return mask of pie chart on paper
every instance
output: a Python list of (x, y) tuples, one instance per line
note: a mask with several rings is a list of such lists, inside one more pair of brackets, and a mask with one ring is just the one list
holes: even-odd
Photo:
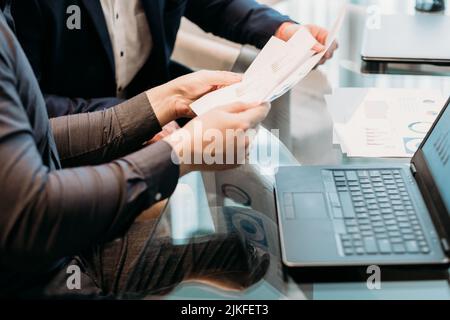
[(431, 129), (432, 123), (430, 122), (415, 122), (408, 125), (409, 130), (410, 130), (415, 133), (420, 134), (427, 134), (430, 129)]
[(416, 153), (420, 146), (422, 142), (422, 139), (420, 138), (404, 138), (404, 144), (406, 153), (410, 154), (412, 155)]

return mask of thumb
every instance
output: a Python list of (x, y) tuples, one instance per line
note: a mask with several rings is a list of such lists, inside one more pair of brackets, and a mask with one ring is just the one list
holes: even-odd
[(224, 71), (200, 71), (200, 73), (201, 81), (209, 86), (214, 86), (219, 87), (224, 86), (228, 86), (239, 82), (242, 81), (242, 75), (237, 73), (230, 72)]
[(239, 113), (238, 117), (243, 121), (250, 124), (250, 128), (254, 128), (255, 127), (263, 121), (267, 116), (270, 110), (270, 104), (266, 103), (262, 104), (260, 104), (248, 109), (240, 113)]
[(312, 47), (312, 50), (316, 52), (317, 53), (319, 53), (325, 50), (325, 46), (318, 42)]

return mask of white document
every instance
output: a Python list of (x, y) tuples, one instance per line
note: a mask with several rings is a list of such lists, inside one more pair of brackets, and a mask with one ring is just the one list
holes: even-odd
[(332, 97), (327, 97), (328, 108), (333, 119), (336, 142), (341, 143), (342, 151), (350, 157), (412, 157), (417, 150), (443, 106), (445, 98), (439, 90), (392, 89), (342, 88), (336, 90)]
[(363, 102), (369, 92), (370, 88), (335, 88), (332, 95), (324, 95), (329, 113), (335, 126), (333, 134), (333, 144), (337, 145), (341, 145), (342, 152), (347, 153), (343, 142), (340, 141), (338, 137), (336, 127), (340, 124), (344, 124), (348, 122), (351, 118), (355, 111)]
[(288, 91), (306, 76), (317, 65), (336, 38), (341, 27), (346, 13), (346, 7), (344, 7), (328, 37), (325, 50), (317, 55), (312, 49), (317, 41), (306, 28), (301, 28), (288, 42), (272, 37), (246, 72), (243, 77), (243, 81), (234, 85), (218, 90), (206, 95), (192, 104), (191, 108), (198, 116), (214, 108), (236, 102), (271, 102)]
[(285, 51), (287, 46), (287, 42), (275, 37), (271, 37), (271, 38), (252, 63), (244, 75), (244, 78), (253, 75), (257, 74), (267, 66), (267, 61), (273, 61), (274, 57), (278, 57), (280, 53)]

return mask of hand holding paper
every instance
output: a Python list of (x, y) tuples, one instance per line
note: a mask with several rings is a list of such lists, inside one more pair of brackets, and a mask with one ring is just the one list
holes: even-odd
[[(312, 49), (317, 53), (322, 52), (325, 48), (326, 42), (328, 38), (329, 32), (328, 30), (320, 26), (312, 24), (306, 25), (304, 26), (307, 28), (317, 41), (316, 45)], [(286, 22), (279, 28), (275, 36), (280, 39), (285, 41), (289, 41), (292, 36), (303, 26), (292, 22)], [(333, 57), (334, 53), (338, 48), (338, 44), (335, 40), (330, 46), (323, 57), (319, 63), (319, 65), (324, 64), (325, 62)]]
[(318, 54), (312, 48), (318, 43), (307, 27), (302, 27), (286, 42), (275, 37), (272, 37), (246, 72), (241, 82), (208, 94), (191, 104), (191, 108), (198, 116), (216, 107), (227, 104), (237, 102), (241, 102), (248, 103), (257, 101), (264, 102), (271, 102), (288, 91), (306, 76), (319, 63), (335, 40), (344, 20), (346, 10), (344, 6), (334, 26), (328, 36), (324, 50)]

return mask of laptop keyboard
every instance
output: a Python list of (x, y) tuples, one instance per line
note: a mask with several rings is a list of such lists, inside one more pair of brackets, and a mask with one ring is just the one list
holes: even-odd
[(328, 171), (329, 177), (328, 182), (334, 181), (334, 192), (329, 193), (335, 217), (343, 218), (346, 232), (339, 234), (343, 251), (346, 256), (384, 254), (428, 254), (430, 250), (422, 228), (409, 194), (403, 177), (400, 170), (393, 169), (391, 170), (342, 170)]

